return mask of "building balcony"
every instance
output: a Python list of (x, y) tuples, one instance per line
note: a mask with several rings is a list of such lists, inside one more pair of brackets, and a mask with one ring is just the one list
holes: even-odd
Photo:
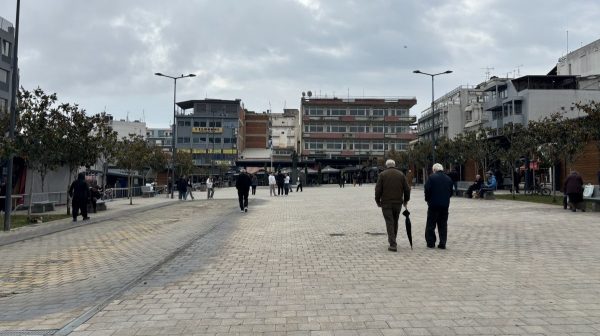
[(484, 102), (483, 105), (484, 110), (490, 111), (497, 110), (502, 108), (502, 101), (503, 99), (499, 97), (493, 98), (490, 97), (488, 101)]

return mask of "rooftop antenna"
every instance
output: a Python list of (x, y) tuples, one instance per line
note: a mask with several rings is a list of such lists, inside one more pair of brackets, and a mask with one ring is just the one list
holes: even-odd
[(270, 99), (269, 101), (269, 111), (273, 112), (272, 111), (272, 109)]
[(286, 108), (286, 100), (284, 100), (284, 111)]
[(126, 117), (126, 121), (129, 122), (129, 111), (127, 111)]
[(486, 79), (485, 79), (486, 81), (490, 79), (491, 71), (492, 70), (496, 69), (492, 67), (485, 67), (480, 69), (485, 70), (486, 70), (485, 75), (486, 75)]
[(520, 68), (524, 66), (525, 65), (521, 64), (516, 66), (516, 71), (517, 77), (520, 77)]
[(142, 122), (145, 122), (145, 111), (143, 108), (142, 113)]

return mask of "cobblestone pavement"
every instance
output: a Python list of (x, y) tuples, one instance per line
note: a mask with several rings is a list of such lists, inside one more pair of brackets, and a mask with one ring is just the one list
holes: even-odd
[(177, 202), (173, 205), (132, 215), (122, 215), (97, 223), (0, 247), (0, 336), (10, 330), (56, 330), (111, 296), (190, 240), (192, 245), (144, 277), (76, 329), (71, 335), (232, 335), (237, 334), (350, 335), (600, 335), (600, 269), (596, 266), (600, 251), (599, 213), (572, 213), (559, 207), (520, 202), (453, 199), (450, 210), (448, 250), (426, 249), (423, 236), (426, 209), (420, 188), (415, 189), (410, 204), (415, 250), (410, 250), (401, 224), (398, 253), (387, 252), (384, 220), (373, 200), (373, 185), (340, 189), (329, 185), (282, 197), (269, 197), (267, 188), (259, 188), (257, 196), (251, 197), (249, 213), (239, 213), (234, 189), (220, 189), (214, 201)]
[(397, 253), (387, 251), (385, 228), (381, 213), (373, 201), (373, 185), (340, 189), (336, 187), (305, 188), (304, 193), (294, 193), (287, 197), (269, 197), (267, 188), (259, 189), (257, 197), (251, 200), (249, 213), (233, 213), (181, 253), (114, 300), (92, 318), (78, 327), (71, 335), (248, 335), (253, 334), (288, 335), (600, 335), (600, 269), (597, 264), (600, 253), (600, 216), (596, 213), (573, 213), (560, 207), (521, 202), (453, 199), (450, 211), (448, 250), (426, 249), (423, 236), (426, 210), (421, 189), (415, 189), (410, 204), (415, 248), (411, 252), (403, 232), (398, 239), (400, 247)]
[[(0, 247), (0, 335), (8, 330), (45, 330), (60, 329), (70, 321), (120, 289), (191, 239), (206, 233), (225, 219), (222, 215), (237, 209), (230, 200), (180, 202), (173, 200), (156, 198), (144, 200), (139, 199), (134, 202), (146, 206), (147, 210), (140, 213), (131, 213), (135, 207), (129, 206), (127, 200), (111, 202), (108, 211), (90, 215), (94, 218), (87, 225), (60, 232), (6, 245)], [(35, 231), (33, 227), (12, 232), (6, 236)], [(71, 224), (69, 219), (51, 225)], [(173, 206), (163, 207), (167, 201)]]

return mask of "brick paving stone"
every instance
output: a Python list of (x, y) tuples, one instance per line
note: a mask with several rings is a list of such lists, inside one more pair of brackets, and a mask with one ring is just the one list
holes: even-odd
[[(29, 289), (53, 284), (78, 284), (79, 272), (69, 272), (75, 252), (81, 268), (104, 274), (119, 266), (117, 273), (127, 275), (128, 260), (118, 254), (126, 254), (131, 261), (130, 269), (141, 271), (151, 257), (165, 255), (192, 234), (205, 230), (206, 234), (112, 302), (71, 334), (77, 336), (97, 332), (127, 333), (131, 329), (138, 334), (212, 335), (518, 335), (598, 334), (600, 322), (600, 306), (594, 293), (600, 292), (600, 272), (595, 265), (600, 253), (600, 228), (590, 222), (600, 223), (598, 213), (570, 213), (561, 207), (521, 202), (453, 199), (450, 210), (448, 250), (426, 249), (423, 235), (426, 213), (422, 189), (415, 188), (409, 207), (412, 213), (414, 250), (409, 249), (401, 224), (398, 253), (388, 253), (385, 236), (369, 235), (365, 232), (385, 232), (385, 225), (380, 211), (373, 202), (373, 185), (340, 189), (332, 186), (312, 187), (286, 197), (268, 197), (268, 190), (260, 188), (257, 196), (251, 197), (249, 213), (235, 212), (234, 189), (220, 189), (220, 195), (231, 203), (220, 205), (221, 217), (205, 202), (192, 202), (161, 209), (159, 217), (150, 211), (135, 216), (144, 218), (144, 223), (128, 218), (103, 225), (104, 230), (68, 231), (55, 237), (24, 242), (44, 251), (44, 257), (24, 258), (3, 267), (28, 268), (22, 280), (13, 272), (13, 283), (28, 283)], [(78, 309), (65, 313), (64, 306), (56, 302), (67, 293), (56, 290), (46, 295), (54, 300), (38, 312), (41, 321), (61, 321), (61, 317), (77, 315)], [(88, 283), (87, 300), (92, 301), (119, 285), (101, 277)], [(68, 242), (79, 239), (108, 250), (73, 251)], [(15, 305), (9, 314), (34, 309)], [(219, 225), (211, 226), (204, 223), (215, 216), (220, 219)], [(47, 272), (33, 273), (42, 261)], [(106, 227), (121, 233), (105, 236)], [(23, 297), (28, 304), (35, 302), (35, 297)], [(151, 238), (165, 235), (165, 242)], [(77, 306), (78, 299), (73, 298), (71, 306)]]

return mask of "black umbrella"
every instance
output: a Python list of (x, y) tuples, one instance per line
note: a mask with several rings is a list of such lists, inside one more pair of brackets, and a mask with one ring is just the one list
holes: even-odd
[(411, 221), (409, 217), (410, 213), (406, 208), (402, 213), (406, 218), (405, 220), (405, 224), (407, 236), (411, 247), (411, 251), (413, 249), (412, 236)]

